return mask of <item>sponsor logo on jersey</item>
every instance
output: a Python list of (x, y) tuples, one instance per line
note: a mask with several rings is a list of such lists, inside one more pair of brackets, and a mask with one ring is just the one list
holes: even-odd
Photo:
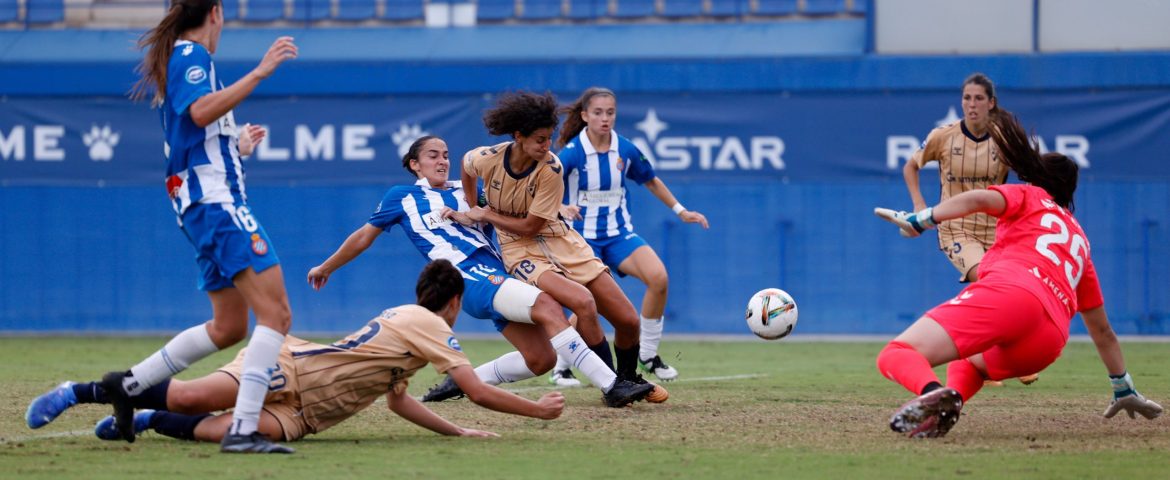
[(253, 233), (251, 236), (251, 247), (253, 252), (257, 255), (264, 256), (268, 251), (268, 246), (264, 239), (257, 233)]
[(206, 71), (199, 64), (188, 68), (185, 74), (186, 81), (191, 84), (197, 84), (203, 82), (207, 77)]
[(452, 349), (456, 351), (462, 352), (461, 347), (457, 339), (453, 336), (449, 336), (447, 340), (447, 345)]
[(194, 44), (189, 44), (185, 46), (181, 52), (182, 56), (189, 56), (193, 51)]

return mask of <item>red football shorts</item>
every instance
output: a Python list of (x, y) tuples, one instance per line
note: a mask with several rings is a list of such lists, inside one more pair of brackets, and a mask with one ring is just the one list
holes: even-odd
[(956, 297), (928, 311), (925, 315), (938, 322), (948, 333), (958, 349), (961, 359), (982, 353), (991, 379), (997, 380), (1035, 374), (1057, 360), (1068, 340), (1068, 321), (1063, 322), (1063, 328), (1049, 317), (1039, 299), (1027, 291), (1017, 286), (982, 280), (967, 287)]

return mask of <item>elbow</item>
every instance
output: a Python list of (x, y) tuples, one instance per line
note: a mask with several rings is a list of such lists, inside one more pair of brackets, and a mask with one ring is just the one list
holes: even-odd
[(189, 115), (193, 123), (199, 128), (203, 128), (212, 123), (216, 119), (210, 118), (205, 118), (208, 116), (201, 111), (193, 108), (189, 109)]

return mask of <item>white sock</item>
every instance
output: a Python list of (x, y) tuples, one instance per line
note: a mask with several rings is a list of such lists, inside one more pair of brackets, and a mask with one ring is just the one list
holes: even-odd
[(570, 368), (571, 366), (570, 360), (564, 356), (558, 353), (557, 358), (557, 362), (552, 372), (557, 372), (565, 370)]
[(579, 370), (592, 384), (601, 388), (603, 392), (608, 392), (616, 381), (616, 374), (592, 351), (574, 328), (569, 327), (552, 337), (551, 342), (559, 357), (568, 359), (571, 365)]
[(639, 360), (648, 360), (657, 355), (659, 344), (661, 340), (663, 329), (663, 318), (652, 319), (641, 317), (640, 345), (639, 356)]
[(477, 376), (485, 383), (492, 385), (498, 385), (504, 383), (511, 383), (537, 376), (528, 367), (524, 358), (518, 351), (513, 351), (480, 366), (475, 369)]
[(244, 355), (240, 384), (235, 405), (230, 434), (249, 435), (257, 430), (260, 416), (271, 378), (271, 374), (277, 363), (277, 359), (284, 340), (284, 335), (263, 325), (257, 325), (254, 330)]
[(210, 338), (205, 324), (200, 324), (184, 331), (174, 337), (159, 350), (130, 369), (132, 375), (124, 378), (123, 388), (129, 395), (134, 396), (184, 370), (191, 364), (219, 350)]

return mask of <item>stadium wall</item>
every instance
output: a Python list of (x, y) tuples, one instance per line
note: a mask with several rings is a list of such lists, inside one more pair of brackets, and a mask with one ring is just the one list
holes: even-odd
[[(566, 101), (587, 85), (603, 84), (620, 92), (619, 131), (642, 144), (682, 203), (709, 216), (711, 231), (681, 224), (643, 188), (632, 192), (635, 224), (667, 264), (671, 276), (670, 333), (741, 333), (746, 298), (761, 287), (777, 286), (790, 291), (801, 305), (800, 333), (893, 333), (960, 289), (955, 271), (935, 248), (934, 237), (906, 241), (869, 213), (874, 205), (907, 207), (900, 163), (933, 126), (959, 107), (958, 85), (969, 72), (983, 70), (998, 82), (1003, 106), (1019, 112), (1048, 148), (1082, 156), (1087, 164), (1077, 202), (1117, 331), (1130, 334), (1166, 334), (1170, 273), (1158, 266), (1170, 264), (1170, 140), (1161, 134), (1170, 126), (1170, 63), (1166, 52), (996, 55), (951, 57), (866, 55), (858, 42), (809, 47), (773, 46), (724, 58), (710, 52), (687, 57), (664, 46), (649, 53), (604, 59), (603, 51), (564, 39), (560, 48), (548, 47), (535, 30), (516, 29), (490, 34), (529, 39), (544, 55), (478, 60), (455, 54), (397, 59), (384, 39), (364, 38), (370, 49), (333, 50), (331, 32), (300, 34), (304, 57), (280, 72), (237, 111), (237, 119), (270, 125), (270, 142), (248, 163), (250, 204), (272, 237), (282, 261), (294, 313), (294, 331), (345, 331), (387, 306), (408, 302), (421, 259), (399, 232), (388, 232), (364, 256), (335, 274), (321, 293), (308, 289), (303, 276), (366, 220), (388, 184), (410, 181), (398, 163), (401, 143), (423, 131), (447, 136), (454, 154), (492, 141), (477, 123), (493, 92), (514, 88), (551, 89)], [(154, 165), (160, 162), (157, 114), (120, 96), (133, 80), (126, 32), (55, 32), (68, 38), (48, 39), (54, 32), (24, 32), (41, 38), (5, 38), (0, 87), (0, 331), (69, 332), (174, 331), (210, 316), (208, 302), (193, 287), (196, 273), (191, 249), (176, 227)], [(245, 72), (277, 31), (233, 31), (219, 64), (229, 80)], [(64, 46), (41, 56), (25, 54), (28, 41)], [(489, 333), (489, 324), (464, 317), (456, 330)], [(622, 30), (620, 41), (649, 44), (657, 30), (643, 28), (646, 38)], [(637, 306), (643, 290), (636, 282), (620, 281)], [(923, 190), (937, 198), (937, 179), (926, 173)], [(766, 38), (783, 39), (787, 33), (756, 32)]]

